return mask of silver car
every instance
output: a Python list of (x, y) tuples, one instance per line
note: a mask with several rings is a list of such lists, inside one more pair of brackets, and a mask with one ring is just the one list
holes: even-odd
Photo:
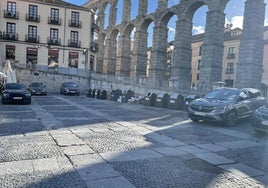
[(265, 97), (263, 97), (260, 91), (256, 89), (250, 88), (237, 89), (235, 88), (222, 88), (211, 92), (207, 94), (203, 97), (198, 99), (193, 100), (189, 105), (188, 110), (188, 115), (191, 120), (195, 122), (202, 121), (200, 120), (207, 121), (213, 121), (222, 122), (228, 126), (234, 126), (240, 118), (245, 118), (250, 117), (253, 112), (258, 108), (266, 104), (267, 104)]

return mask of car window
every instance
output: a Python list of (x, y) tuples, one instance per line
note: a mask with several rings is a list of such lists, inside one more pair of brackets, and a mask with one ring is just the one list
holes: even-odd
[(210, 99), (225, 100), (232, 100), (236, 98), (238, 94), (238, 91), (236, 90), (216, 90), (214, 91), (209, 93), (204, 96), (206, 98)]
[(74, 87), (78, 87), (78, 85), (74, 83), (66, 83), (65, 86)]
[(19, 90), (26, 89), (24, 85), (22, 84), (7, 84), (5, 88), (11, 90)]
[(247, 92), (245, 91), (241, 91), (239, 95), (240, 98), (245, 99), (249, 98)]

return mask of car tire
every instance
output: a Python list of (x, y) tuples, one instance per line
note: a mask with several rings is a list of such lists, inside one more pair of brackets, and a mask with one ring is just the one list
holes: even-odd
[(192, 121), (197, 123), (198, 122), (201, 120), (197, 119), (193, 119), (191, 118)]
[(236, 124), (238, 120), (238, 116), (237, 112), (236, 112), (233, 110), (229, 112), (228, 113), (225, 118), (225, 121), (224, 122), (226, 126), (231, 127), (235, 126), (235, 124)]

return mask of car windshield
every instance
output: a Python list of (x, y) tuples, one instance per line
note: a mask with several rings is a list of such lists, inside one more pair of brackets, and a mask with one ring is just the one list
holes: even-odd
[(33, 87), (37, 87), (42, 86), (44, 85), (41, 83), (31, 83), (32, 88)]
[(78, 85), (74, 83), (66, 83), (65, 86), (70, 87), (78, 87)]
[(11, 90), (24, 90), (27, 88), (22, 84), (6, 84), (6, 87), (4, 88)]
[(224, 100), (232, 100), (236, 98), (239, 92), (236, 90), (228, 90), (224, 89), (226, 90), (216, 90), (205, 95), (204, 97), (208, 99)]

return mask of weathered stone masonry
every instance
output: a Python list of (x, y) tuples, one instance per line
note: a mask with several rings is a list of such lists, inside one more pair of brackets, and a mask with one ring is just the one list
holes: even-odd
[[(155, 13), (147, 14), (148, 0), (139, 0), (138, 14), (134, 20), (130, 20), (132, 0), (124, 0), (122, 22), (116, 26), (117, 10), (117, 6), (118, 0), (90, 0), (85, 6), (97, 11), (100, 26), (99, 51), (97, 63), (97, 72), (115, 76), (120, 78), (129, 79), (138, 83), (141, 78), (146, 78), (147, 87), (152, 88), (171, 87), (170, 81), (172, 81), (172, 87), (179, 91), (190, 89), (191, 83), (191, 62), (192, 22), (193, 16), (196, 10), (205, 5), (209, 8), (206, 17), (206, 28), (204, 43), (202, 50), (202, 62), (200, 72), (200, 82), (206, 85), (205, 91), (211, 90), (213, 82), (221, 80), (223, 52), (224, 47), (223, 43), (225, 16), (224, 10), (230, 0), (181, 0), (179, 4), (173, 6), (168, 9), (168, 0), (158, 0), (158, 7)], [(265, 11), (265, 7), (264, 0), (247, 0), (245, 4), (244, 23), (244, 31), (240, 46), (239, 63), (237, 73), (237, 78), (236, 87), (260, 87), (261, 79), (263, 48), (263, 27)], [(171, 76), (167, 77), (167, 53), (166, 55), (168, 31), (167, 26), (170, 18), (175, 15), (178, 17), (174, 42), (174, 52), (170, 75)], [(147, 52), (148, 26), (154, 21), (153, 40), (153, 44), (151, 54), (148, 77), (146, 77)], [(105, 9), (108, 4), (110, 4), (110, 11), (108, 28), (104, 29)], [(134, 40), (131, 45), (131, 32), (135, 27)]]

